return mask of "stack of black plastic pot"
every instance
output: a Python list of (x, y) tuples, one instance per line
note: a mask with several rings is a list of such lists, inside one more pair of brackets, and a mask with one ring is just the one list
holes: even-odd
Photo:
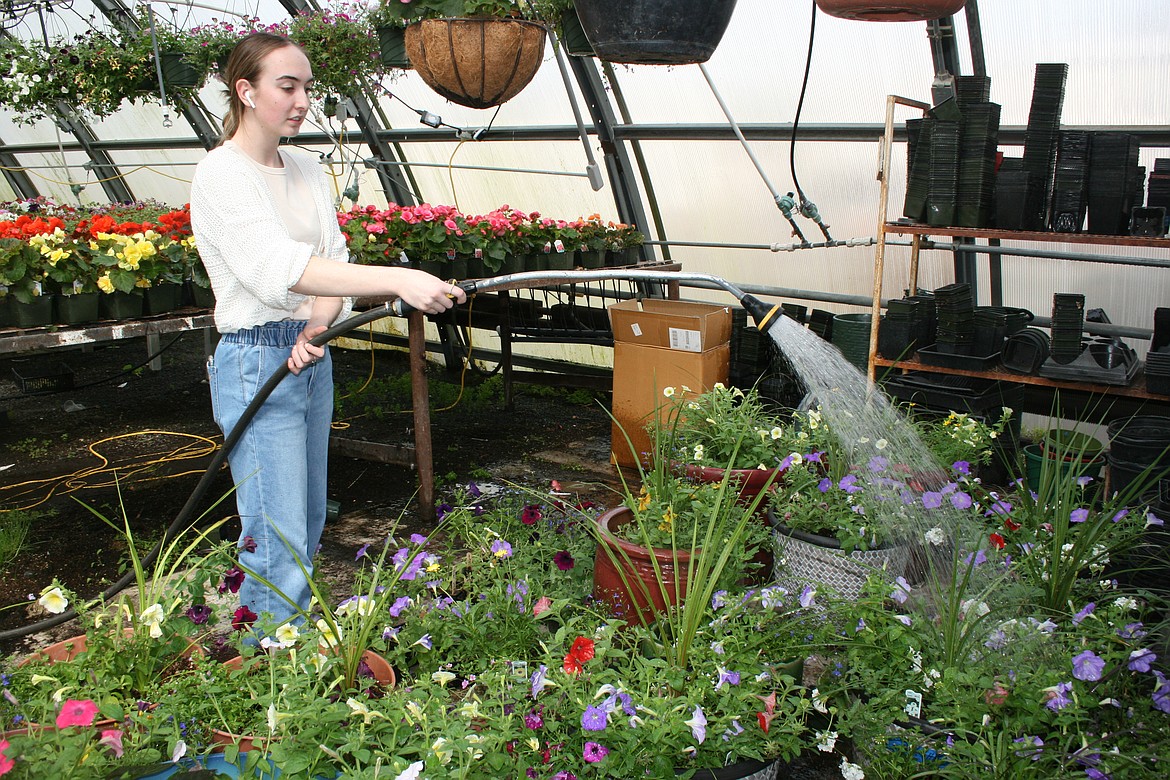
[(1092, 134), (1088, 187), (1088, 228), (1090, 233), (1105, 235), (1125, 235), (1129, 233), (1129, 223), (1132, 208), (1135, 204), (1135, 194), (1138, 190), (1138, 155), (1141, 147), (1137, 136), (1127, 133), (1097, 132)]
[(1038, 211), (1024, 215), (1023, 229), (1042, 230), (1046, 227), (1052, 185), (1068, 67), (1067, 63), (1039, 63), (1035, 68), (1032, 102), (1025, 137), (1023, 165), (1029, 176), (1029, 186), (1035, 188)]
[(1143, 535), (1120, 563), (1121, 578), (1130, 586), (1170, 593), (1170, 418), (1155, 416), (1135, 416), (1113, 421), (1108, 426), (1110, 445), (1108, 455), (1111, 492), (1128, 498), (1127, 505), (1146, 510), (1165, 525), (1148, 522)]
[(1084, 224), (1087, 207), (1086, 193), (1088, 185), (1090, 134), (1082, 131), (1065, 131), (1060, 133), (1053, 193), (1051, 227), (1054, 231), (1070, 233), (1080, 232)]
[(1154, 326), (1150, 349), (1146, 356), (1145, 369), (1145, 378), (1147, 391), (1162, 395), (1170, 395), (1170, 308), (1159, 307), (1155, 311)]

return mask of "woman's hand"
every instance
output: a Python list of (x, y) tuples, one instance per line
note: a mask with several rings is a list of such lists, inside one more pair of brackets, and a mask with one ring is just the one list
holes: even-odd
[(466, 300), (466, 292), (453, 282), (443, 280), (423, 271), (412, 269), (397, 269), (403, 276), (397, 286), (399, 297), (416, 310), (429, 314), (439, 314)]
[(298, 336), (295, 344), (292, 349), (288, 362), (289, 370), (295, 375), (299, 375), (302, 369), (315, 363), (325, 355), (325, 346), (314, 346), (309, 341), (327, 330), (327, 325), (307, 325)]

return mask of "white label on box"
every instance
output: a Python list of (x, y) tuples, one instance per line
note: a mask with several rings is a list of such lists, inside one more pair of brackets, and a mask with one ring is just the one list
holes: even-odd
[(642, 332), (639, 324), (635, 322), (631, 324), (631, 328), (635, 337), (642, 337)]
[(693, 352), (702, 352), (701, 337), (700, 331), (675, 328), (669, 328), (669, 345), (671, 349)]

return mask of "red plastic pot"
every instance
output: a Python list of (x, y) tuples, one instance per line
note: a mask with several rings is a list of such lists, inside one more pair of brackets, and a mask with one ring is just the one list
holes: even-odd
[(926, 21), (953, 15), (965, 6), (965, 0), (865, 0), (816, 0), (817, 6), (825, 13), (829, 15), (852, 20), (891, 22)]

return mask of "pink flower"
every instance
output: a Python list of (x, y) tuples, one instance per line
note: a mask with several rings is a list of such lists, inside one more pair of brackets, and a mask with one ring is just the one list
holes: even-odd
[(548, 610), (551, 606), (552, 602), (551, 597), (543, 596), (538, 599), (533, 608), (533, 617), (539, 616), (543, 612)]
[(0, 739), (0, 775), (6, 774), (14, 768), (14, 761), (6, 754), (11, 744), (5, 739)]
[(101, 736), (99, 743), (109, 746), (116, 757), (119, 758), (123, 757), (122, 731), (117, 729), (110, 729), (101, 731)]
[(608, 748), (596, 742), (589, 741), (584, 744), (583, 756), (586, 762), (593, 763), (599, 762), (605, 758), (609, 752)]
[(56, 719), (56, 725), (58, 729), (62, 729), (74, 726), (91, 726), (98, 711), (96, 703), (91, 700), (75, 700), (69, 699), (64, 704)]

